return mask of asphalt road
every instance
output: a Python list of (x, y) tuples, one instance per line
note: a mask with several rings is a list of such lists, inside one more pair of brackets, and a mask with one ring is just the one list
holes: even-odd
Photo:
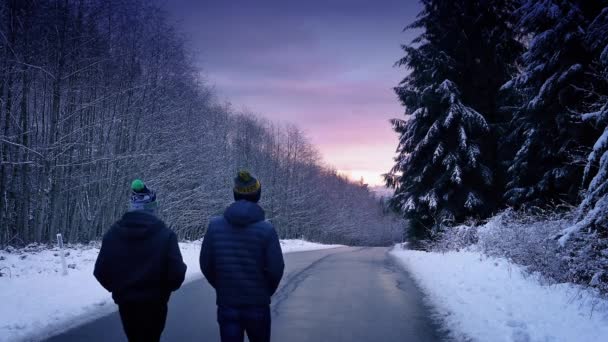
[[(272, 340), (278, 342), (371, 341), (375, 342), (406, 341), (418, 342), (441, 341), (442, 337), (423, 302), (422, 295), (408, 275), (398, 266), (385, 248), (339, 248), (312, 252), (291, 253), (286, 255), (286, 274), (277, 293), (273, 298), (272, 311), (273, 321)], [(215, 316), (216, 312), (214, 291), (204, 279), (198, 279), (184, 286), (171, 297), (166, 328), (163, 335), (163, 341), (219, 341), (219, 334)], [(68, 342), (125, 341), (118, 314), (114, 313), (46, 340)]]

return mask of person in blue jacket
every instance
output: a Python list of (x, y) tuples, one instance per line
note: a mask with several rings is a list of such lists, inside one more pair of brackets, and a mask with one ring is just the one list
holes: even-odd
[(258, 205), (261, 195), (261, 183), (247, 171), (240, 171), (235, 179), (234, 194), (235, 202), (226, 209), (223, 216), (212, 218), (203, 241), (200, 257), (200, 265), (202, 272), (212, 287), (216, 289), (217, 316), (222, 342), (243, 342), (245, 332), (251, 342), (270, 342), (271, 327), (270, 304), (272, 295), (276, 292), (284, 271), (284, 262), (281, 248), (277, 233), (271, 223), (265, 220), (265, 211)]
[(140, 179), (132, 182), (132, 192), (129, 211), (121, 217), (104, 236), (99, 254), (95, 266), (94, 275), (102, 286), (111, 293), (114, 300), (119, 307), (119, 312), (125, 333), (130, 342), (146, 342), (159, 341), (166, 322), (168, 300), (172, 292), (179, 289), (184, 280), (186, 269), (179, 248), (176, 234), (154, 215), (157, 208), (156, 194), (147, 188)]

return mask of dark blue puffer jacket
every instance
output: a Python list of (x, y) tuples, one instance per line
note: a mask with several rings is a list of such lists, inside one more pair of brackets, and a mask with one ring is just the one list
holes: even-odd
[(276, 232), (271, 223), (265, 220), (265, 213), (258, 204), (242, 200), (236, 202), (229, 206), (222, 217), (217, 217), (212, 219), (203, 241), (200, 258), (201, 270), (210, 284), (216, 289), (217, 305), (237, 307), (252, 306), (264, 306), (270, 304), (270, 297), (276, 292), (284, 270), (284, 263), (280, 243)]
[(163, 222), (152, 214), (141, 211), (127, 212), (105, 235), (95, 266), (94, 275), (103, 287), (112, 293), (114, 301), (118, 304), (128, 303), (168, 301), (171, 293), (179, 288), (184, 280), (186, 269), (179, 248), (176, 234), (165, 226)]

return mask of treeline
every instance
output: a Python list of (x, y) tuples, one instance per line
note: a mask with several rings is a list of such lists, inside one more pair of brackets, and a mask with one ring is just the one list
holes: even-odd
[(0, 245), (52, 241), (59, 231), (71, 242), (97, 240), (127, 208), (130, 180), (142, 177), (158, 194), (161, 215), (183, 239), (198, 239), (204, 234), (209, 217), (220, 213), (232, 199), (232, 180), (238, 169), (247, 168), (259, 177), (263, 185), (263, 205), (282, 238), (304, 238), (324, 242), (354, 244), (388, 244), (401, 236), (402, 222), (386, 213), (386, 209), (364, 185), (352, 183), (322, 165), (317, 151), (296, 127), (274, 124), (246, 114), (238, 113), (215, 99), (211, 90), (201, 79), (183, 38), (167, 20), (163, 10), (146, 0), (8, 0), (0, 3)]
[(608, 246), (608, 1), (566, 0), (521, 1), (517, 0), (422, 0), (423, 9), (415, 22), (406, 27), (420, 32), (415, 40), (403, 46), (406, 55), (397, 63), (407, 70), (407, 75), (395, 90), (405, 109), (406, 119), (394, 119), (393, 125), (400, 138), (395, 166), (386, 176), (386, 183), (397, 190), (391, 204), (413, 221), (412, 235), (422, 238), (434, 237), (444, 227), (474, 219), (483, 219), (507, 207), (525, 210), (578, 207), (576, 223), (566, 234), (578, 233), (577, 243), (584, 241), (571, 256), (577, 253), (600, 256)]

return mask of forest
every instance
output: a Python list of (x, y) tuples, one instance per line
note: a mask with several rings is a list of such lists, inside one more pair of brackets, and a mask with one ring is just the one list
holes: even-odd
[[(452, 1), (422, 0), (423, 10), (406, 30), (416, 30), (418, 37), (402, 46), (405, 54), (397, 63), (405, 77), (395, 90), (405, 110), (405, 117), (393, 120), (393, 128), (399, 135), (398, 154), (394, 168), (385, 176), (386, 181), (396, 192), (390, 203), (412, 221), (411, 237), (438, 242), (440, 249), (461, 248), (480, 242), (488, 254), (505, 256), (560, 281), (568, 281), (597, 287), (608, 294), (608, 141), (608, 0), (460, 0)], [(495, 229), (488, 237), (474, 227), (486, 222)]]
[(239, 111), (217, 99), (212, 86), (205, 81), (184, 36), (168, 21), (166, 11), (152, 2), (141, 0), (11, 0), (0, 2), (0, 245), (22, 246), (32, 242), (52, 242), (58, 232), (69, 242), (96, 241), (127, 208), (130, 181), (143, 178), (158, 194), (161, 217), (184, 239), (199, 239), (204, 233), (210, 216), (219, 214), (232, 199), (232, 180), (238, 170), (247, 168), (260, 179), (263, 187), (262, 205), (282, 238), (301, 238), (328, 243), (386, 245), (402, 238), (404, 223), (362, 183), (351, 182), (323, 163), (318, 152), (298, 128), (288, 124), (276, 123)]

